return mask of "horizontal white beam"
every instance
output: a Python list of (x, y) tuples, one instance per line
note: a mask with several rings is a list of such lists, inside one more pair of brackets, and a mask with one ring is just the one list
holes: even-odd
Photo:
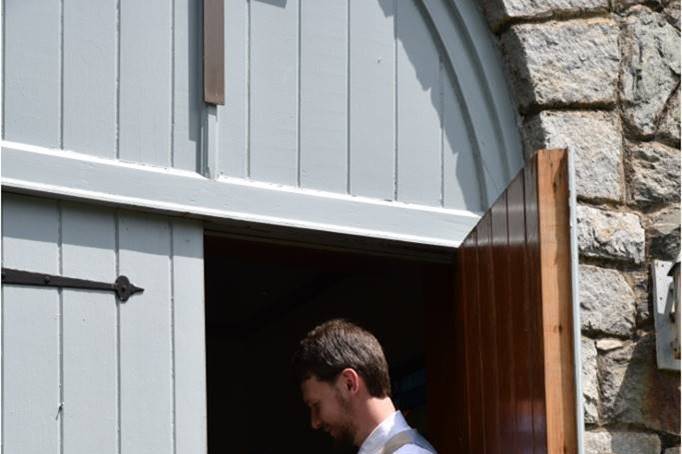
[(381, 200), (224, 177), (213, 180), (192, 172), (110, 160), (68, 151), (46, 148), (4, 141), (2, 145), (2, 185), (4, 191), (25, 192), (61, 198), (78, 199), (196, 218), (226, 219), (300, 228), (441, 246), (457, 247), (479, 219), (479, 213)]

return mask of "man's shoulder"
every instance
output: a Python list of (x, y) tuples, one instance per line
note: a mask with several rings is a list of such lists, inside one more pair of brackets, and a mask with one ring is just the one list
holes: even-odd
[(410, 443), (403, 446), (397, 450), (396, 450), (394, 454), (433, 454), (432, 452), (419, 446), (415, 444)]

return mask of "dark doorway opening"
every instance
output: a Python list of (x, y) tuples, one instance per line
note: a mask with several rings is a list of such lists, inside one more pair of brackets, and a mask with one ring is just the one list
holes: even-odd
[(254, 454), (289, 452), (301, 453), (344, 452), (325, 435), (310, 429), (308, 410), (301, 401), (299, 389), (290, 376), (289, 363), (298, 341), (315, 325), (331, 318), (344, 317), (372, 331), (383, 345), (390, 367), (394, 401), (412, 425), (426, 435), (430, 436), (428, 402), (439, 394), (430, 383), (439, 382), (435, 374), (440, 372), (439, 339), (427, 328), (444, 302), (454, 302), (451, 296), (452, 266), (441, 252), (435, 260), (403, 253), (396, 255), (367, 248), (364, 252), (234, 238), (208, 233), (205, 241), (207, 380), (208, 434), (209, 453), (233, 452)]

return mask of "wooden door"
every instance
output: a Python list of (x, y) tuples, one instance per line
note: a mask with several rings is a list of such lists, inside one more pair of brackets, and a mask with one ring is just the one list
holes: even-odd
[(455, 333), (447, 336), (433, 335), (437, 353), (431, 355), (430, 375), (435, 377), (429, 391), (429, 424), (432, 437), (442, 453), (573, 453), (577, 452), (570, 259), (568, 177), (567, 153), (563, 150), (543, 150), (536, 154), (481, 219), (457, 251), (453, 296), (455, 301), (443, 299), (440, 307), (431, 309), (433, 333)]
[(2, 193), (2, 267), (112, 283), (118, 275), (125, 275), (145, 290), (121, 304), (111, 292), (84, 289), (29, 286), (2, 283), (0, 352), (2, 356), (2, 445), (4, 453), (103, 453), (205, 453), (206, 447), (203, 281), (203, 225), (194, 221), (71, 202)]

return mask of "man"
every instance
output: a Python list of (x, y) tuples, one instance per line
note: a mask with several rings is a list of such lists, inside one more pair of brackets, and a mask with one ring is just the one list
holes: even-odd
[(301, 342), (293, 358), (293, 369), (301, 389), (304, 401), (310, 409), (311, 427), (325, 431), (338, 441), (351, 443), (359, 448), (358, 454), (425, 454), (437, 452), (429, 443), (407, 424), (402, 414), (396, 410), (390, 396), (391, 390), (387, 364), (381, 345), (372, 334), (356, 325), (344, 320), (336, 319), (321, 324), (308, 333)]

